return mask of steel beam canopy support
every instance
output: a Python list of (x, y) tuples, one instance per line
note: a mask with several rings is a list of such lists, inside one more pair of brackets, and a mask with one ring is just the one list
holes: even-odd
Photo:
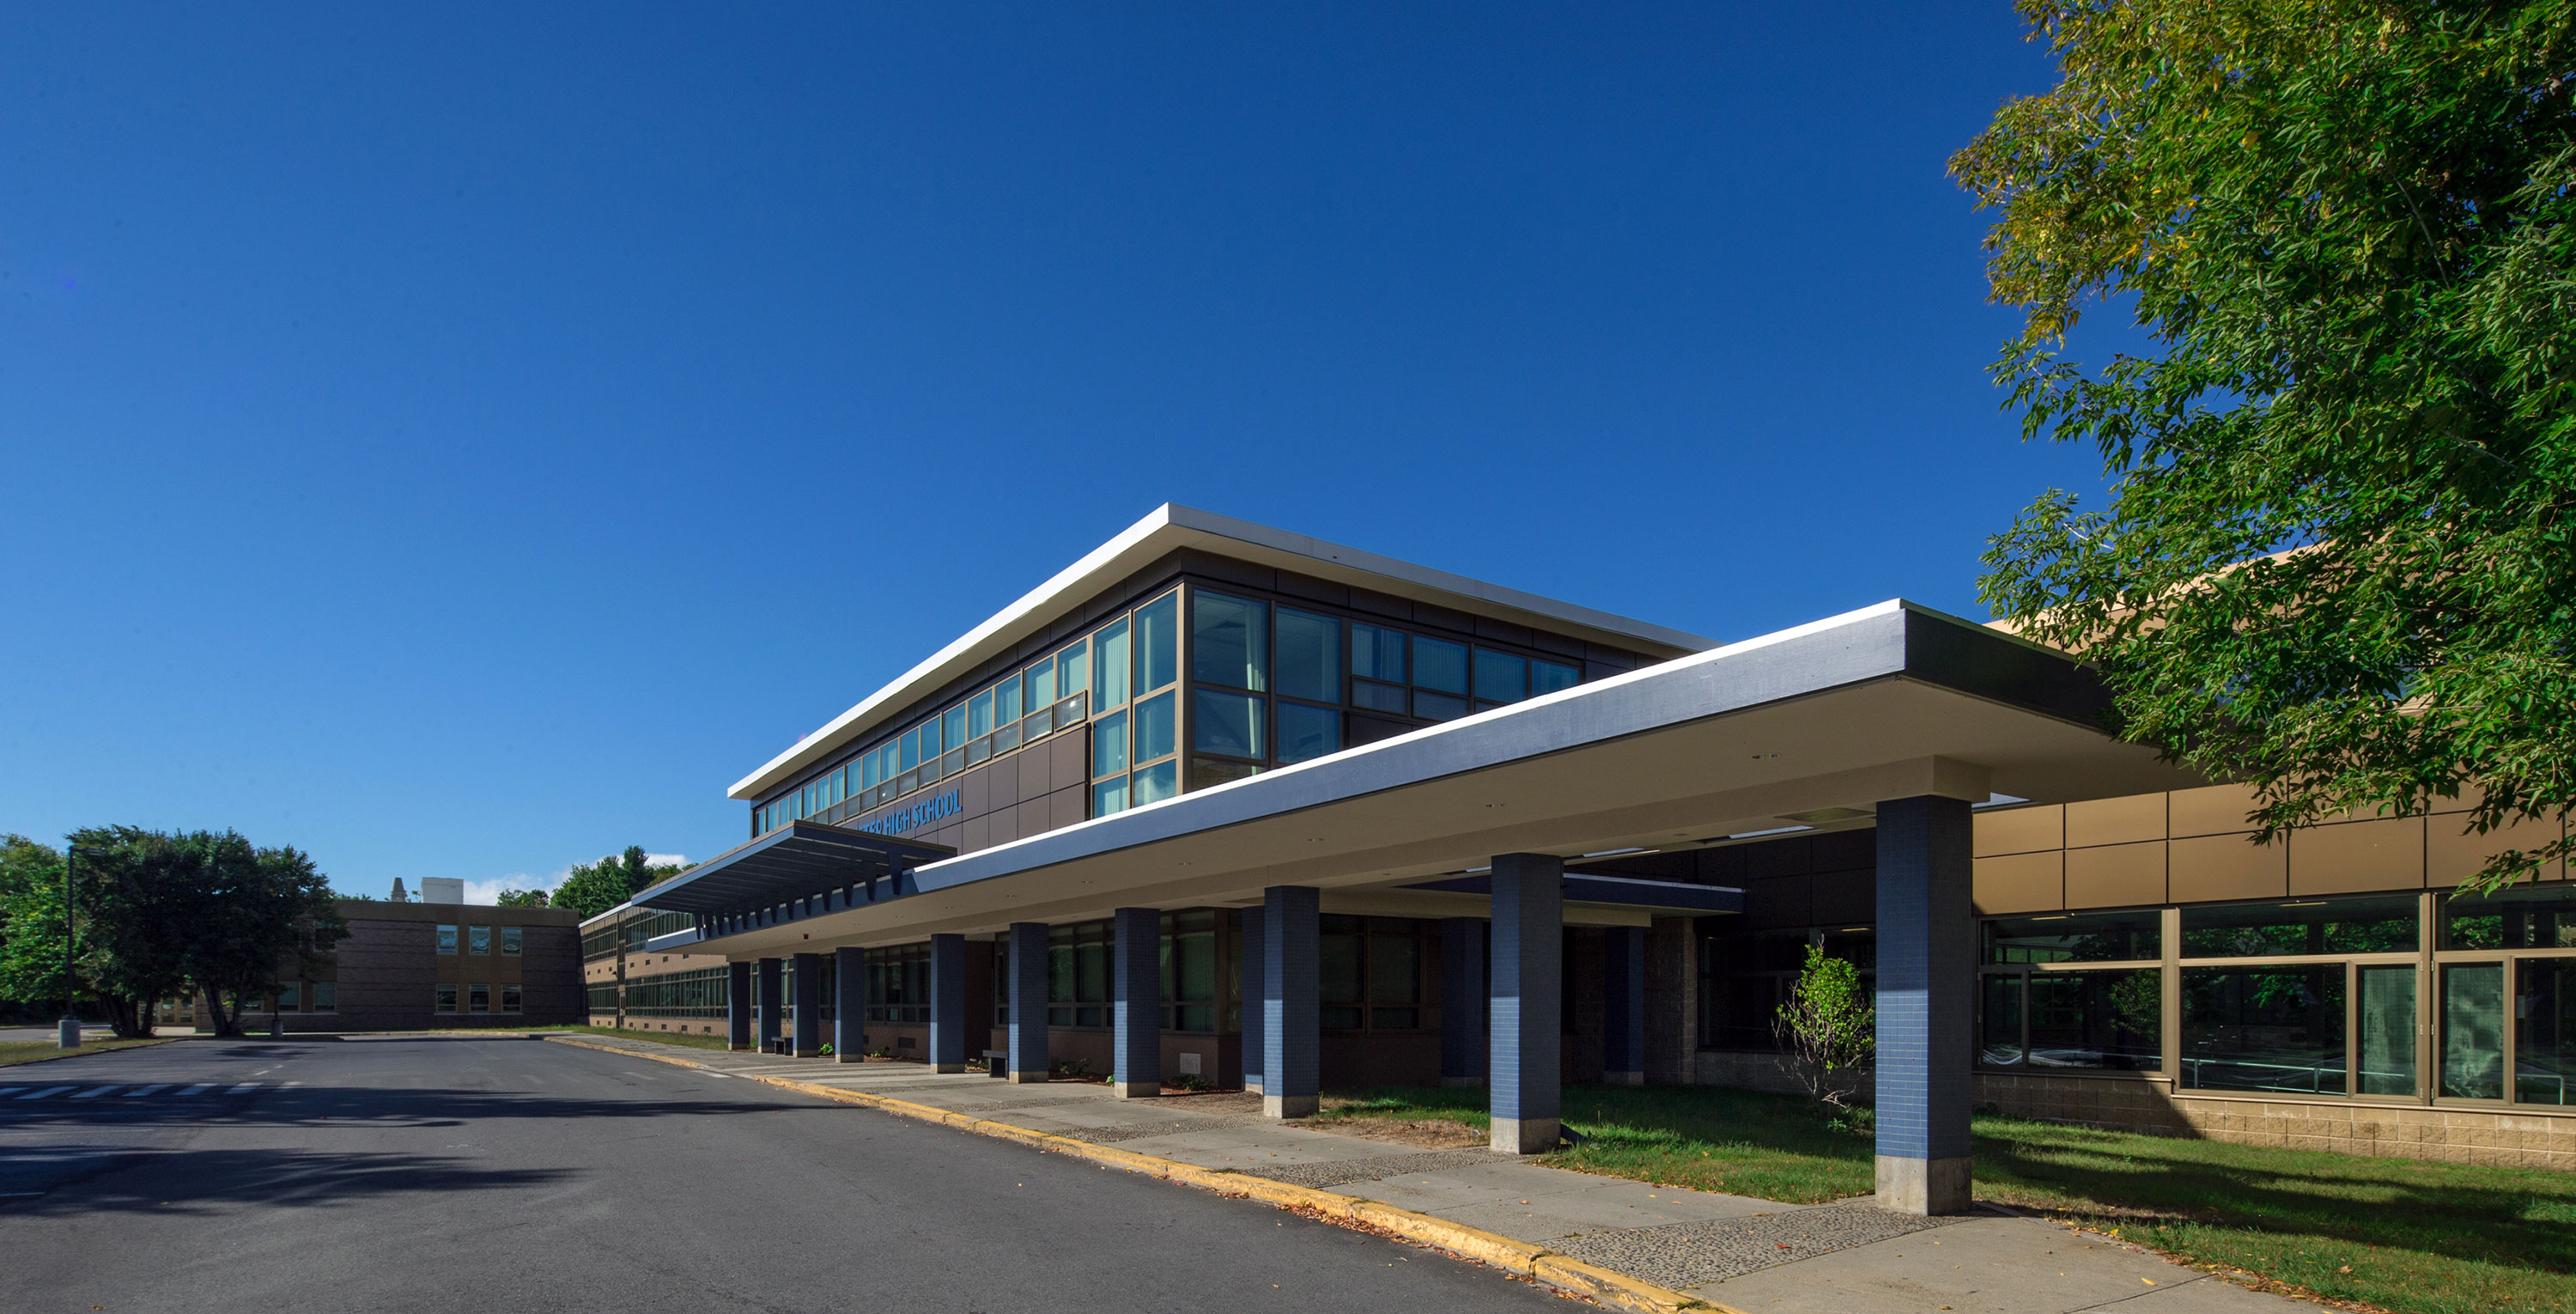
[(727, 996), (728, 1048), (737, 1051), (750, 1050), (754, 1044), (754, 1015), (755, 1003), (752, 986), (752, 963), (747, 960), (728, 962), (728, 991)]
[(818, 1055), (822, 1042), (820, 1019), (822, 998), (821, 983), (823, 956), (815, 953), (797, 953), (792, 956), (794, 970), (791, 1051), (798, 1058)]
[(1303, 1118), (1319, 1108), (1320, 1042), (1319, 916), (1318, 891), (1308, 887), (1271, 887), (1266, 890), (1263, 920), (1263, 1095), (1265, 1115), (1275, 1118)]
[(1941, 796), (1919, 796), (1879, 803), (1876, 832), (1876, 1182), (1879, 1205), (1914, 1216), (1964, 1213), (1971, 1207), (1972, 1012), (1975, 980), (1970, 804)]
[(766, 957), (759, 959), (758, 1031), (757, 1046), (763, 1053), (774, 1049), (781, 1035), (783, 1009), (783, 959)]
[(961, 933), (942, 933), (929, 936), (929, 1060), (935, 1073), (962, 1073), (965, 1069), (967, 1027), (965, 938)]
[(1112, 1093), (1119, 1098), (1148, 1098), (1160, 1096), (1160, 1060), (1161, 969), (1160, 964), (1161, 913), (1153, 908), (1120, 908), (1113, 911), (1113, 1056)]
[(836, 1062), (857, 1063), (864, 1061), (866, 1046), (865, 1013), (865, 987), (866, 977), (864, 949), (842, 946), (834, 952), (835, 971), (833, 1047)]
[(1604, 931), (1604, 992), (1603, 1063), (1605, 1084), (1640, 1086), (1645, 1084), (1645, 927), (1610, 927)]
[(1009, 984), (1008, 1079), (1015, 1083), (1044, 1083), (1049, 1076), (1047, 959), (1049, 928), (1044, 922), (1011, 923), (1008, 938)]
[(1492, 1150), (1531, 1155), (1553, 1149), (1560, 1138), (1562, 931), (1562, 859), (1546, 854), (1505, 854), (1492, 858), (1492, 938), (1489, 1106)]
[(1267, 952), (1264, 929), (1264, 909), (1260, 907), (1242, 908), (1237, 953), (1240, 971), (1242, 1088), (1246, 1094), (1263, 1093), (1265, 1052), (1263, 1020), (1265, 1013)]
[(1441, 1076), (1444, 1087), (1479, 1087), (1486, 1082), (1486, 1037), (1487, 1021), (1485, 956), (1487, 923), (1482, 918), (1452, 917), (1441, 920)]

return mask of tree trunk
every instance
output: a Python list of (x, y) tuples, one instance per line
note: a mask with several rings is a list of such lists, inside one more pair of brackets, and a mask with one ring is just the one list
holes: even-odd
[(237, 1009), (226, 1010), (221, 990), (207, 983), (203, 988), (214, 1033), (218, 1037), (239, 1036)]

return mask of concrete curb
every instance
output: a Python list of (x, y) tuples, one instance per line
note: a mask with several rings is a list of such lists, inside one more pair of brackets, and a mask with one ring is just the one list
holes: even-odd
[[(1689, 1310), (1745, 1314), (1731, 1306), (1704, 1301), (1527, 1243), (1389, 1204), (1139, 1153), (885, 1096), (771, 1076), (732, 1073), (770, 1085), (1012, 1141), (1189, 1186), (1343, 1220), (1445, 1250), (1610, 1306), (1650, 1314)], [(673, 1055), (648, 1054), (572, 1036), (548, 1036), (548, 1041), (703, 1070), (710, 1065)]]

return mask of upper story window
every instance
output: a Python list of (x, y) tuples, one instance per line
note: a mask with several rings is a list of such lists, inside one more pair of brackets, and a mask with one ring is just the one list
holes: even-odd
[(458, 953), (459, 929), (458, 925), (442, 924), (436, 927), (436, 953), (451, 955)]

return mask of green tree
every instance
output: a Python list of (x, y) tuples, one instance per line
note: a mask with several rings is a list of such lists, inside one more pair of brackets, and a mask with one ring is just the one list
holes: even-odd
[(545, 890), (505, 890), (498, 893), (495, 905), (505, 907), (548, 907), (549, 897)]
[[(2477, 881), (2491, 889), (2569, 852), (2559, 821), (2576, 803), (2576, 231), (2576, 6), (2566, 1), (2443, 4), (2346, 0), (2023, 0), (2020, 9), (2063, 70), (2054, 91), (2010, 102), (1952, 165), (1956, 178), (1999, 217), (1987, 241), (1994, 297), (2025, 314), (1995, 369), (2031, 436), (2094, 444), (2115, 484), (2105, 509), (2051, 490), (1991, 544), (1981, 596), (2031, 637), (2084, 653), (2107, 677), (2126, 735), (2205, 772), (2255, 785), (2262, 837), (2338, 815), (2418, 811), (2432, 798), (2467, 797), (2495, 853)], [(2066, 335), (2091, 298), (2118, 302), (2152, 338), (2152, 350), (2089, 368), (2075, 361)]]
[(1814, 1101), (1839, 1114), (1847, 1109), (1849, 1096), (1857, 1089), (1858, 1067), (1872, 1056), (1875, 1044), (1875, 1013), (1855, 965), (1812, 944), (1789, 997), (1774, 1014), (1774, 1034), (1783, 1046), (1789, 1070)]
[(586, 919), (626, 902), (649, 887), (686, 871), (694, 864), (652, 864), (642, 845), (629, 845), (622, 854), (606, 856), (592, 863), (575, 864), (550, 896), (553, 906), (575, 909)]
[(218, 1035), (238, 1034), (243, 1001), (265, 995), (270, 984), (287, 973), (309, 980), (321, 954), (346, 933), (327, 881), (307, 855), (291, 848), (256, 848), (236, 833), (194, 832), (173, 842), (191, 858), (161, 907), (186, 919), (188, 928), (181, 956), (181, 967), (207, 999)]

